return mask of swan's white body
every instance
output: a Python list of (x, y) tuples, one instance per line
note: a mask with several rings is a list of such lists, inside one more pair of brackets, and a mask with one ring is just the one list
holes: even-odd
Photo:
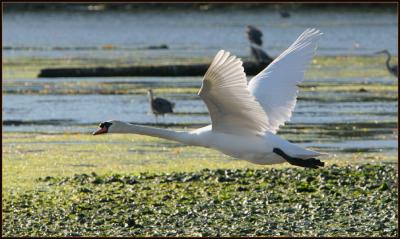
[(134, 125), (119, 121), (110, 121), (106, 122), (109, 126), (103, 127), (95, 133), (131, 133), (147, 135), (169, 139), (191, 145), (213, 148), (235, 158), (242, 159), (258, 164), (272, 164), (285, 162), (284, 158), (273, 152), (273, 148), (279, 148), (292, 158), (307, 159), (321, 155), (321, 153), (305, 149), (286, 141), (275, 134), (279, 127), (289, 120), (296, 103), (296, 99), (298, 91), (296, 84), (303, 80), (304, 73), (314, 54), (317, 40), (321, 34), (318, 30), (306, 29), (294, 43), (268, 66), (248, 83), (240, 59), (222, 50), (218, 52), (205, 75), (199, 95), (207, 105), (211, 118), (212, 124), (189, 132), (177, 131)]
[(285, 152), (294, 157), (305, 158), (314, 157), (320, 155), (320, 153), (304, 149), (289, 142), (270, 132), (266, 132), (264, 135), (256, 136), (247, 135), (247, 136), (236, 135), (221, 133), (213, 131), (211, 125), (190, 132), (190, 134), (195, 135), (195, 139), (203, 139), (199, 142), (193, 142), (199, 146), (208, 147), (216, 149), (232, 157), (249, 161), (256, 164), (272, 164), (285, 162), (285, 160), (271, 151), (277, 147), (282, 148)]

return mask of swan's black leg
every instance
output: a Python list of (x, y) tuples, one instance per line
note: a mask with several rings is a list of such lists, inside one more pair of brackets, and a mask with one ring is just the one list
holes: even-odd
[(315, 168), (322, 167), (324, 166), (324, 162), (322, 162), (319, 160), (315, 158), (304, 159), (296, 158), (290, 156), (286, 154), (279, 148), (273, 148), (273, 152), (282, 157), (288, 162), (293, 165), (309, 168)]

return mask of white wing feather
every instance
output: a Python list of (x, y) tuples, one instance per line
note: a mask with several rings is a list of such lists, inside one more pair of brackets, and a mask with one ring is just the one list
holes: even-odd
[(290, 119), (293, 110), (295, 106), (298, 92), (297, 84), (303, 80), (305, 71), (311, 60), (315, 52), (317, 45), (317, 41), (322, 33), (314, 29), (306, 29), (293, 44), (278, 57), (266, 68), (252, 79), (248, 86), (251, 93), (262, 106), (268, 117), (269, 132), (276, 133), (280, 126)]
[(212, 123), (212, 130), (233, 134), (263, 134), (268, 127), (268, 118), (263, 109), (248, 89), (246, 76), (242, 65), (242, 61), (234, 56), (230, 56), (230, 53), (220, 50), (215, 57), (207, 71), (203, 79), (202, 86), (198, 94), (206, 104), (210, 114)]

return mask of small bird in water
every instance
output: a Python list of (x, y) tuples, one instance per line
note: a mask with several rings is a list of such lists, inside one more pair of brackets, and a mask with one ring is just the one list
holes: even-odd
[(387, 55), (386, 66), (389, 72), (395, 76), (398, 77), (398, 65), (394, 65), (392, 66), (389, 64), (391, 59), (391, 55), (388, 50), (385, 49), (385, 50), (374, 53), (377, 54), (382, 54), (382, 53)]
[(262, 48), (262, 39), (263, 33), (257, 28), (251, 25), (248, 25), (247, 28), (246, 32), (251, 45), (250, 47), (251, 49), (251, 54), (256, 60), (258, 64), (267, 65), (273, 60)]
[(169, 113), (173, 113), (173, 109), (175, 105), (175, 103), (174, 103), (162, 98), (153, 98), (153, 93), (152, 89), (150, 89), (148, 90), (148, 94), (151, 110), (156, 117), (156, 119), (158, 115), (160, 115), (164, 116), (164, 114)]

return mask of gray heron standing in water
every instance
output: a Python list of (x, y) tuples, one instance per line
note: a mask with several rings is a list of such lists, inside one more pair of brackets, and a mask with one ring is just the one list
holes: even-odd
[(256, 60), (258, 64), (266, 65), (270, 63), (273, 59), (264, 51), (262, 49), (262, 39), (263, 33), (257, 28), (251, 25), (248, 25), (246, 30), (247, 36), (250, 42), (251, 46), (250, 45), (251, 50), (251, 54)]
[(148, 91), (148, 95), (151, 109), (152, 113), (156, 116), (156, 120), (157, 120), (157, 116), (160, 115), (164, 116), (164, 114), (169, 113), (173, 113), (173, 109), (175, 105), (174, 103), (162, 98), (153, 98), (153, 93), (152, 89), (149, 89)]
[(377, 54), (386, 54), (387, 56), (386, 62), (386, 66), (389, 72), (395, 76), (398, 77), (398, 65), (394, 65), (392, 66), (389, 64), (391, 59), (391, 55), (388, 50), (385, 49), (385, 50), (374, 53)]

